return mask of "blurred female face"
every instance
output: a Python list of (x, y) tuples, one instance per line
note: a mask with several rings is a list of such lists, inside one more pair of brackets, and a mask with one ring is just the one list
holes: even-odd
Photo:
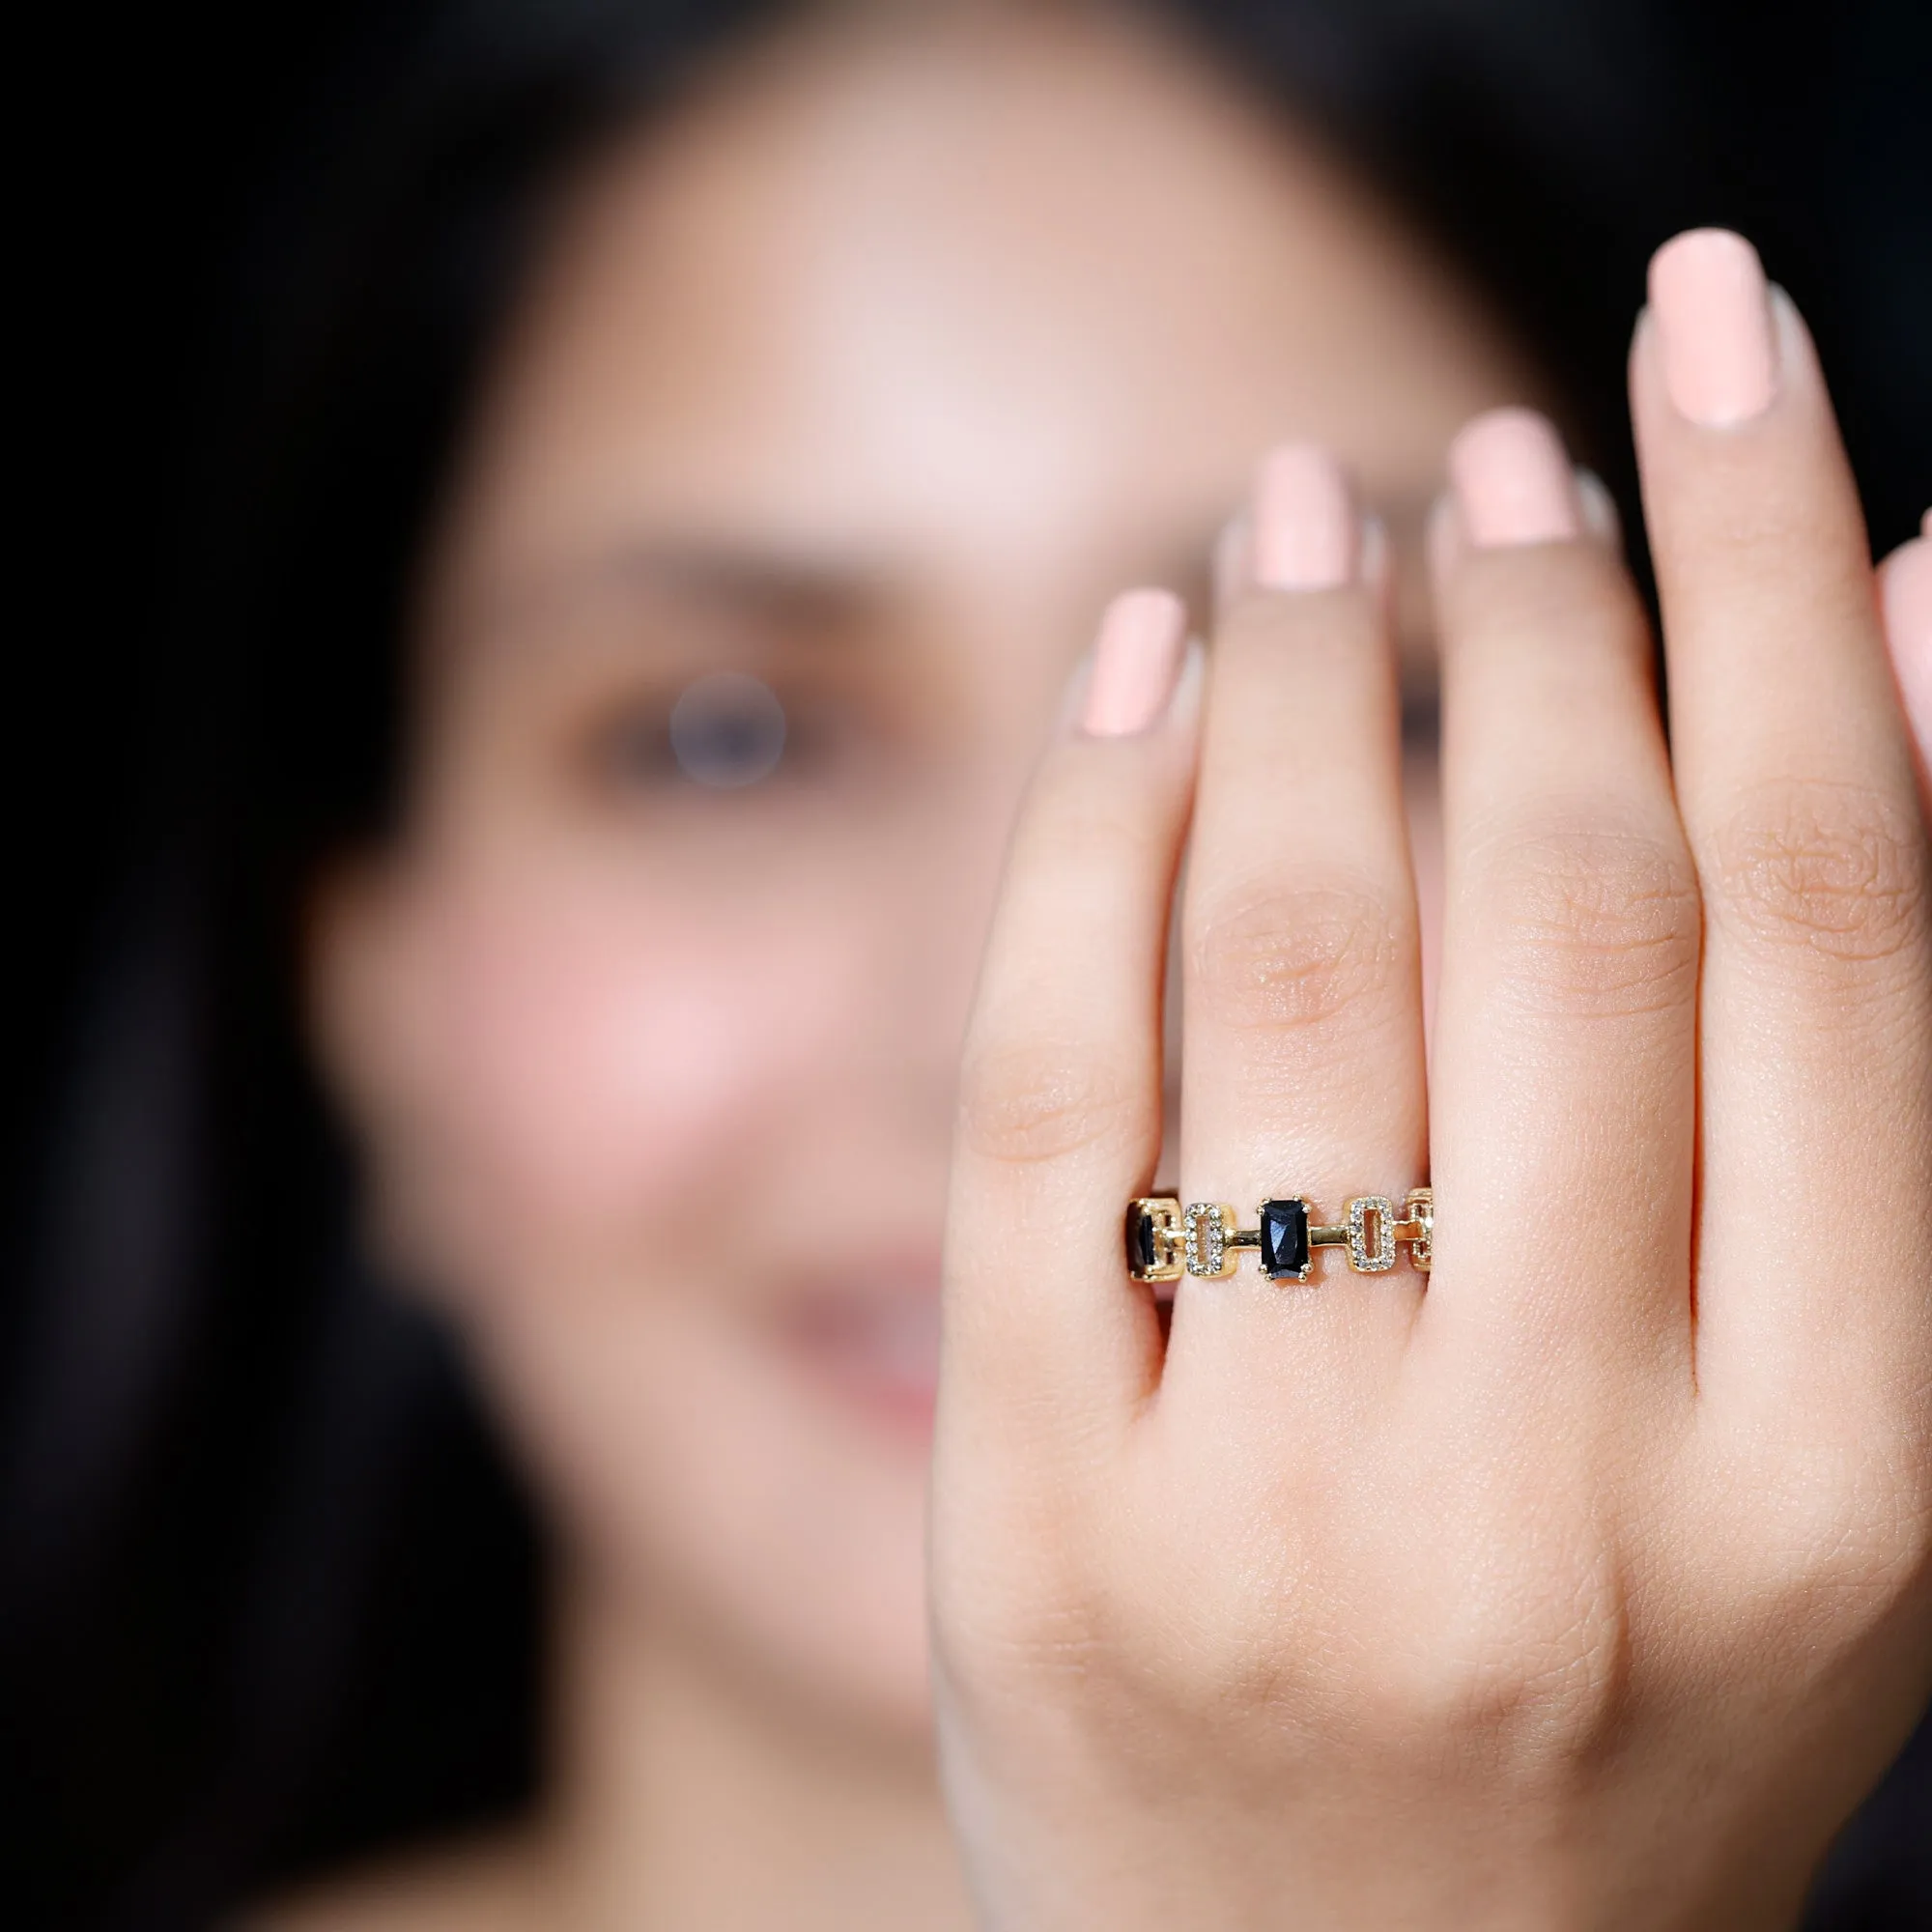
[(1099, 608), (1115, 588), (1152, 580), (1202, 602), (1212, 540), (1266, 444), (1305, 433), (1344, 452), (1404, 551), (1456, 425), (1525, 387), (1505, 348), (1436, 264), (1348, 183), (1186, 56), (1121, 29), (996, 17), (949, 29), (822, 27), (741, 59), (676, 115), (610, 153), (577, 184), (484, 392), (422, 589), (419, 724), (411, 823), (399, 849), (326, 896), (317, 964), (323, 1046), (367, 1142), (384, 1230), (412, 1271), (446, 1296), (579, 1574), (698, 1654), (824, 1715), (912, 1734), (925, 1711), (921, 1533), (953, 1058), (1009, 816)]

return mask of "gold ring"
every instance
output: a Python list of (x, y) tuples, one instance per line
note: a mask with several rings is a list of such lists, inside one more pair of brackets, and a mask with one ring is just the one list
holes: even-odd
[(1308, 1201), (1296, 1196), (1262, 1202), (1255, 1229), (1239, 1230), (1234, 1208), (1224, 1203), (1199, 1202), (1184, 1206), (1173, 1197), (1136, 1198), (1129, 1206), (1125, 1224), (1128, 1270), (1137, 1282), (1174, 1282), (1184, 1274), (1203, 1279), (1223, 1279), (1235, 1273), (1240, 1250), (1257, 1250), (1264, 1274), (1275, 1281), (1307, 1281), (1318, 1248), (1344, 1247), (1350, 1270), (1367, 1275), (1390, 1271), (1396, 1264), (1398, 1243), (1408, 1247), (1411, 1266), (1426, 1274), (1433, 1264), (1433, 1190), (1418, 1186), (1406, 1195), (1399, 1212), (1391, 1197), (1366, 1196), (1349, 1200), (1341, 1223), (1320, 1224)]

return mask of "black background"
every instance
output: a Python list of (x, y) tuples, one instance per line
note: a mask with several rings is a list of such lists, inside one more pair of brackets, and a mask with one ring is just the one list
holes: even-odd
[[(41, 15), (14, 48), (14, 317), (25, 337), (14, 353), (14, 469), (27, 507), (15, 517), (6, 704), (12, 725), (0, 770), (10, 990), (0, 1026), (10, 1075), (0, 1101), (12, 1145), (28, 1136), (104, 888), (140, 829), (145, 720), (156, 696), (154, 641), (167, 624), (193, 620), (179, 605), (182, 519), (225, 415), (243, 406), (261, 288), (277, 259), (276, 207), (328, 145), (332, 120), (354, 112), (422, 9), (422, 0), (283, 0), (256, 9), (108, 5)], [(1908, 537), (1932, 492), (1932, 7), (1927, 0), (1848, 0), (1837, 6), (1683, 0), (1662, 8), (1709, 137), (1679, 218), (1742, 226), (1799, 298), (1824, 348), (1880, 553)]]
[[(0, 887), (7, 909), (6, 975), (0, 985), (0, 1123), (7, 1145), (5, 1210), (10, 1256), (33, 1200), (41, 1126), (116, 888), (140, 847), (165, 639), (194, 622), (183, 562), (205, 475), (237, 413), (246, 410), (263, 312), (284, 249), (278, 226), (291, 185), (322, 166), (343, 116), (355, 114), (422, 9), (420, 0), (284, 0), (249, 9), (110, 5), (41, 15), (9, 33), (14, 177), (11, 461), (15, 476), (6, 654), (6, 754), (0, 765)], [(1911, 535), (1932, 493), (1932, 59), (1927, 0), (1852, 0), (1837, 6), (1652, 3), (1678, 43), (1683, 74), (1704, 116), (1706, 150), (1667, 225), (1720, 221), (1748, 232), (1804, 307), (1824, 351), (1880, 553)], [(1892, 1829), (1932, 1843), (1921, 1782)], [(1, 1359), (12, 1303), (0, 1300)]]

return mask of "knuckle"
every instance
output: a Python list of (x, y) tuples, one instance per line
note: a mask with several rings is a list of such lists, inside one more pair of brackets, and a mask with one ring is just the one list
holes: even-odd
[(1037, 1694), (1042, 1686), (1089, 1677), (1102, 1664), (1106, 1651), (1084, 1588), (1077, 1579), (1050, 1574), (1030, 1579), (1030, 1587), (1018, 1590), (990, 1591), (980, 1577), (964, 1584), (938, 1570), (933, 1582), (934, 1661), (949, 1683), (961, 1692), (1005, 1696)]
[(980, 1156), (1007, 1165), (1032, 1166), (1104, 1148), (1123, 1147), (1140, 1137), (1145, 1110), (1139, 1086), (1102, 1057), (1056, 1044), (1025, 1043), (970, 1052), (962, 1067), (959, 1107), (961, 1144)]
[(1541, 831), (1513, 839), (1493, 857), (1493, 887), (1501, 943), (1508, 949), (1517, 987), (1534, 1003), (1570, 1015), (1625, 1015), (1682, 1008), (1694, 1000), (1701, 924), (1699, 895), (1688, 856), (1672, 840), (1619, 829)]
[(1719, 830), (1706, 856), (1707, 896), (1715, 917), (1751, 948), (1828, 972), (1870, 967), (1923, 953), (1926, 940), (1927, 860), (1922, 834), (1913, 816), (1890, 799), (1858, 785), (1813, 783), (1771, 788), (1746, 801)]
[(1629, 1701), (1633, 1662), (1632, 1618), (1619, 1569), (1607, 1548), (1587, 1537), (1574, 1546), (1570, 1560), (1542, 1566), (1534, 1575), (1494, 1575), (1445, 1621), (1435, 1645), (1411, 1662), (1405, 1701), (1428, 1727), (1441, 1734), (1482, 1739), (1520, 1761), (1549, 1761), (1586, 1754), (1616, 1725)]
[(1187, 962), (1190, 997), (1201, 1015), (1241, 1032), (1293, 1033), (1335, 1028), (1386, 995), (1412, 945), (1412, 921), (1401, 919), (1381, 895), (1356, 884), (1309, 886), (1252, 885), (1229, 892), (1204, 908), (1194, 923)]
[(1889, 1439), (1881, 1429), (1861, 1442), (1845, 1441), (1833, 1451), (1814, 1452), (1780, 1484), (1770, 1485), (1773, 1559), (1781, 1574), (1781, 1597), (1796, 1604), (1798, 1622), (1818, 1628), (1821, 1635), (1845, 1625), (1860, 1626), (1923, 1589), (1932, 1571), (1932, 1480), (1926, 1477), (1921, 1440)]

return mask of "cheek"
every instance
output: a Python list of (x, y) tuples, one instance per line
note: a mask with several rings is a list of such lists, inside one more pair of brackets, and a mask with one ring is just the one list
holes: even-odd
[(838, 933), (794, 923), (781, 950), (696, 910), (557, 880), (478, 881), (441, 896), (421, 927), (414, 1034), (425, 1045), (417, 1075), (415, 1171), (465, 1218), (469, 1253), (486, 1225), (497, 1254), (566, 1240), (597, 1247), (631, 1235), (637, 1223), (741, 1179), (745, 1150), (762, 1141), (836, 1048), (841, 1017), (852, 1009), (852, 957)]

